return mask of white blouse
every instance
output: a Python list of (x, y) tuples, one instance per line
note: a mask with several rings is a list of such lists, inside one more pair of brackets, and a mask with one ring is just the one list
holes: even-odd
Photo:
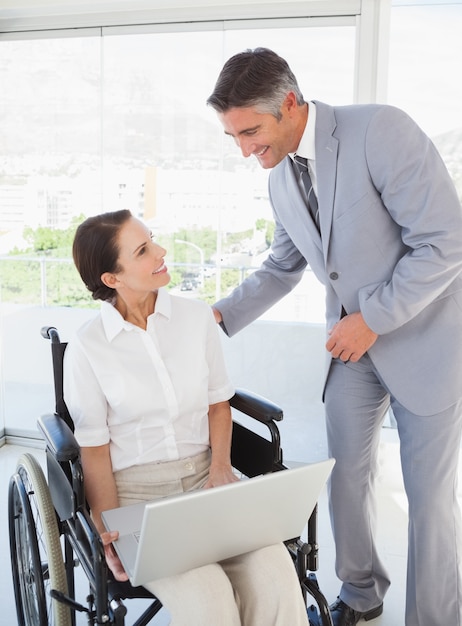
[(109, 442), (113, 471), (140, 464), (175, 460), (200, 453), (209, 448), (208, 405), (230, 399), (235, 392), (227, 374), (218, 331), (211, 309), (206, 303), (171, 295), (165, 289), (159, 289), (154, 312), (148, 319), (146, 331), (124, 320), (117, 310), (108, 302), (102, 302), (100, 314), (82, 326), (66, 349), (64, 361), (64, 398), (75, 425), (75, 436), (81, 446), (99, 446)]

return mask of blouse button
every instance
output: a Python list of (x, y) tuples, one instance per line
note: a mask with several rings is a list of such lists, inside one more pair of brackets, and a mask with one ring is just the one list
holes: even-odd
[(340, 277), (339, 276), (337, 272), (331, 272), (329, 275), (330, 279), (332, 280), (336, 280)]

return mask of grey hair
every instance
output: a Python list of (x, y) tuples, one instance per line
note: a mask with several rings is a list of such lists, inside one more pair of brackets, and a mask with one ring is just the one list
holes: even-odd
[(303, 105), (305, 101), (296, 79), (287, 62), (281, 57), (271, 50), (259, 47), (253, 50), (248, 49), (231, 57), (224, 65), (215, 85), (214, 90), (207, 100), (207, 104), (222, 114), (232, 108), (253, 107), (257, 109), (259, 113), (270, 114), (279, 120), (281, 116), (280, 109), (288, 93), (294, 91), (298, 105)]

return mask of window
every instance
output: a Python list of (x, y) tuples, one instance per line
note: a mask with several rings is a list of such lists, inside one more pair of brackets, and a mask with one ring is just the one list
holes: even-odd
[[(24, 225), (37, 236), (38, 228), (67, 230), (78, 216), (127, 207), (147, 221), (168, 252), (168, 265), (173, 268), (172, 288), (213, 302), (259, 264), (271, 238), (271, 215), (267, 193), (267, 174), (252, 160), (245, 161), (234, 144), (226, 140), (213, 110), (205, 104), (225, 59), (240, 50), (261, 45), (271, 47), (287, 59), (295, 71), (306, 98), (315, 98), (334, 103), (349, 103), (353, 100), (356, 26), (350, 17), (338, 23), (322, 18), (316, 19), (221, 23), (178, 28), (104, 29), (104, 37), (98, 29), (18, 40), (0, 41), (0, 114), (4, 121), (0, 130), (0, 253), (3, 407), (8, 432), (35, 433), (36, 416), (51, 409), (49, 344), (39, 337), (39, 326), (52, 323), (62, 330), (64, 340), (92, 313), (91, 304), (69, 259), (60, 256), (62, 242), (43, 242), (33, 254), (11, 254), (27, 249), (31, 243), (24, 239)], [(307, 279), (292, 295), (266, 315), (273, 319), (322, 321), (324, 293), (307, 272)]]
[(462, 200), (462, 161), (460, 157), (462, 150), (462, 82), (459, 78), (462, 55), (462, 40), (460, 36), (462, 24), (462, 2), (445, 3), (441, 2), (418, 3), (394, 0), (391, 16), (389, 80), (389, 102), (404, 109), (416, 120), (435, 143), (447, 165)]

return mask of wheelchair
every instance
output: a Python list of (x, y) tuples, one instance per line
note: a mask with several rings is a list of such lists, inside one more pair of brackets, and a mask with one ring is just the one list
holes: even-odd
[[(63, 360), (66, 343), (62, 342), (55, 327), (43, 327), (40, 333), (51, 342), (55, 397), (55, 412), (41, 416), (37, 423), (45, 442), (47, 480), (36, 457), (28, 453), (21, 456), (9, 484), (8, 507), (10, 550), (18, 626), (75, 626), (78, 612), (85, 614), (87, 625), (125, 626), (129, 599), (145, 599), (148, 605), (132, 624), (142, 626), (151, 622), (162, 608), (161, 602), (143, 587), (132, 587), (129, 582), (116, 582), (106, 564), (102, 543), (91, 518), (85, 498), (83, 475), (78, 444), (73, 434), (74, 427), (63, 398)], [(264, 473), (285, 470), (277, 422), (283, 419), (282, 409), (264, 398), (244, 390), (238, 390), (230, 402), (233, 410), (232, 465), (237, 471), (250, 478)], [(285, 542), (296, 568), (305, 602), (309, 594), (316, 601), (307, 608), (310, 626), (333, 626), (327, 602), (320, 590), (315, 573), (318, 568), (317, 506), (307, 522), (307, 542), (298, 537)], [(80, 567), (86, 576), (89, 591), (84, 604), (76, 600), (75, 567)], [(262, 423), (265, 437), (236, 420), (236, 413), (254, 424)]]

